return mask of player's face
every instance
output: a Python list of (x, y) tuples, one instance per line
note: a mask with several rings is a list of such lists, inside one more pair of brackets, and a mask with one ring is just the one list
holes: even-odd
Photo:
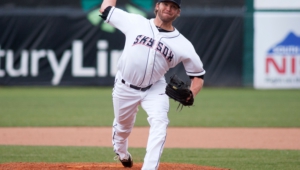
[(156, 5), (157, 12), (157, 16), (164, 22), (171, 22), (175, 20), (179, 15), (180, 14), (180, 10), (177, 5), (171, 2), (161, 2)]

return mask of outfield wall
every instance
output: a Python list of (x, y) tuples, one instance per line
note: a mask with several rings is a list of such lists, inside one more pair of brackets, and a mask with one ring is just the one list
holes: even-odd
[[(112, 27), (104, 23), (98, 15), (98, 8), (102, 0), (2, 0), (0, 4), (0, 85), (44, 85), (49, 86), (64, 85), (69, 86), (76, 85), (90, 85), (111, 86), (116, 72), (116, 65), (124, 44), (124, 36)], [(175, 22), (176, 28), (193, 43), (204, 64), (207, 73), (205, 77), (205, 86), (241, 86), (254, 87), (258, 89), (278, 89), (300, 88), (300, 21), (300, 1), (296, 0), (244, 0), (207, 0), (199, 1), (187, 0), (183, 2), (182, 15)], [(155, 0), (147, 0), (143, 1), (137, 0), (125, 0), (118, 3), (121, 8), (129, 12), (139, 14), (149, 18), (154, 16), (152, 10)], [(182, 64), (167, 73), (167, 77), (173, 74), (177, 74), (188, 82)]]
[[(109, 86), (113, 85), (116, 68), (118, 59), (121, 54), (124, 43), (124, 35), (120, 32), (102, 21), (97, 8), (86, 11), (75, 8), (57, 7), (53, 8), (4, 8), (0, 10), (0, 85), (36, 85), (55, 86), (59, 85), (66, 86), (81, 86), (92, 85)], [(174, 23), (177, 29), (193, 43), (198, 54), (200, 55), (207, 73), (205, 76), (205, 86), (242, 86), (243, 29), (243, 10), (238, 8), (233, 10), (196, 8), (190, 8), (188, 9), (182, 9), (182, 15)], [(133, 13), (138, 13), (147, 17), (153, 17), (153, 13), (142, 10), (128, 4), (120, 8)], [(167, 73), (167, 78), (173, 74), (177, 74), (184, 79), (188, 80), (181, 64)]]

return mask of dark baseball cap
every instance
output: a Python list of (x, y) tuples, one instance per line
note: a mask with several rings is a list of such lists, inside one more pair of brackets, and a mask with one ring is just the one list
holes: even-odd
[(158, 4), (160, 2), (172, 2), (176, 4), (180, 9), (181, 5), (181, 0), (158, 0)]

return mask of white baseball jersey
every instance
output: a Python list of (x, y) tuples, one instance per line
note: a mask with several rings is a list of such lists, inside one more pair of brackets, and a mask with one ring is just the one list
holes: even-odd
[(187, 76), (200, 76), (205, 74), (205, 70), (203, 69), (203, 65), (192, 44), (177, 30), (170, 32), (159, 32), (154, 23), (154, 19), (147, 19), (139, 15), (128, 13), (118, 8), (112, 7), (107, 17), (106, 22), (117, 28), (125, 34), (126, 40), (124, 50), (119, 60), (118, 69), (125, 81), (131, 84), (141, 87), (145, 87), (158, 81), (159, 79), (164, 78), (164, 74), (171, 68), (176, 66), (178, 63), (182, 62), (185, 68)]
[[(113, 93), (114, 115), (112, 141), (115, 153), (119, 155), (119, 159), (129, 159), (128, 148), (128, 138), (134, 125), (139, 104), (145, 110), (148, 116), (147, 118), (150, 128), (145, 157), (142, 170), (158, 170), (160, 159), (166, 139), (167, 128), (169, 123), (168, 115), (169, 107), (169, 98), (165, 93), (165, 88), (167, 84), (163, 75), (171, 68), (175, 66), (182, 61), (188, 76), (200, 76), (205, 74), (202, 63), (194, 48), (190, 42), (176, 30), (169, 32), (160, 32), (154, 24), (154, 19), (149, 20), (139, 15), (131, 14), (114, 7), (105, 11), (106, 22), (112, 25), (124, 33), (126, 37), (125, 47), (118, 63), (118, 70), (115, 81)], [(144, 90), (140, 89), (141, 86)]]

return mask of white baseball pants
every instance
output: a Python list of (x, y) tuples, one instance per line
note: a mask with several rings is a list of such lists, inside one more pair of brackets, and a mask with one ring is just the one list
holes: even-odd
[(114, 116), (112, 140), (115, 153), (119, 154), (120, 159), (126, 159), (127, 155), (128, 145), (128, 138), (133, 128), (138, 110), (139, 104), (147, 112), (148, 116), (147, 120), (148, 120), (150, 126), (150, 130), (147, 144), (146, 153), (142, 170), (154, 170), (158, 169), (160, 157), (163, 151), (163, 148), (166, 140), (167, 128), (169, 121), (168, 117), (169, 105), (169, 99), (165, 92), (166, 82), (164, 78), (163, 78), (156, 83), (152, 85), (152, 87), (145, 92), (131, 88), (129, 86), (122, 83), (120, 75), (116, 77), (113, 93)]

